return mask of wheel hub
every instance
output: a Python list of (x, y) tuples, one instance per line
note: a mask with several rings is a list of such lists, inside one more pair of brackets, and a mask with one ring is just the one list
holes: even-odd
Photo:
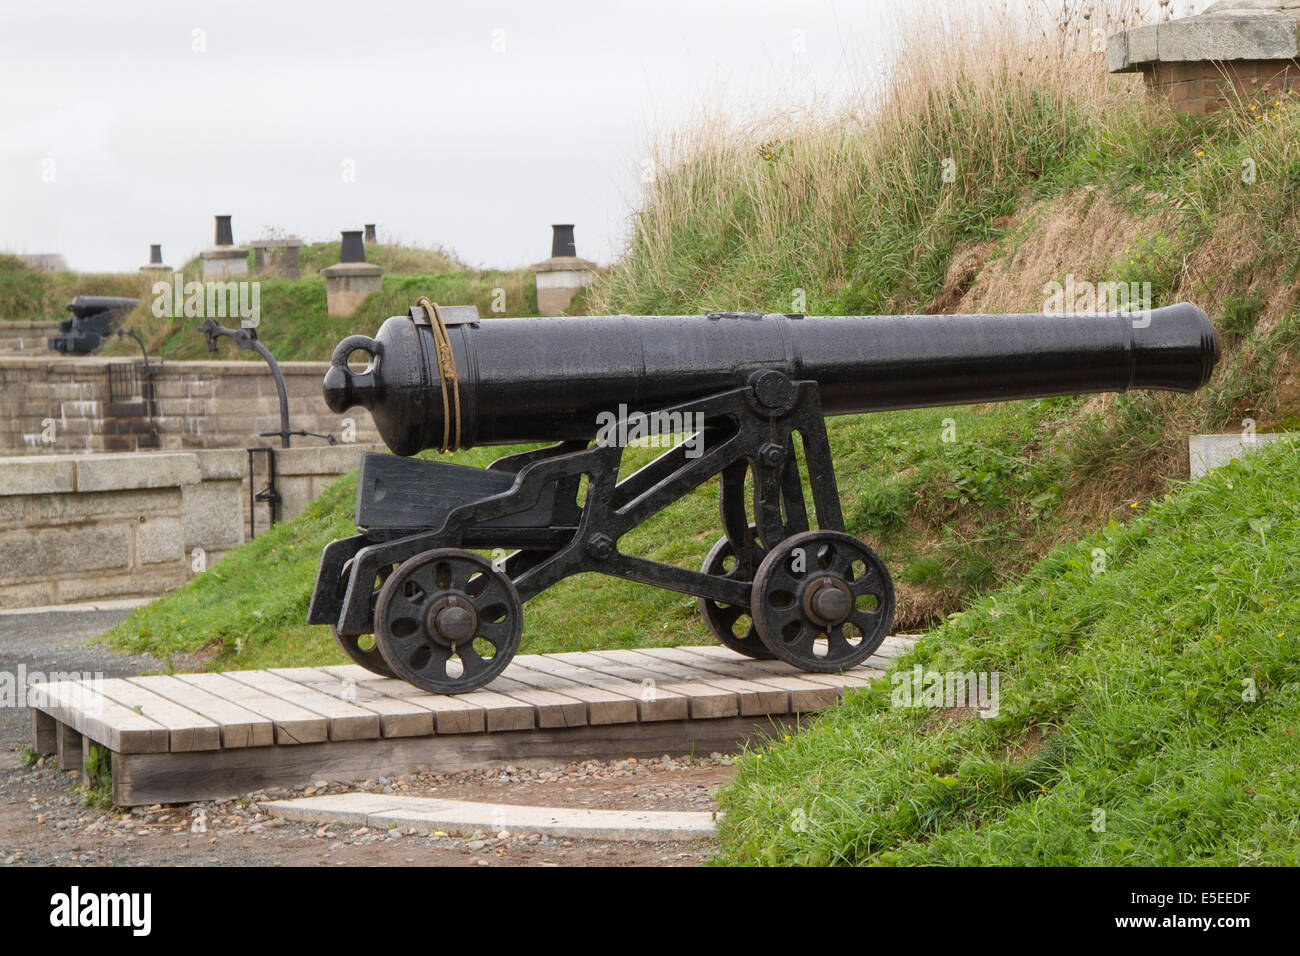
[(812, 620), (826, 626), (833, 626), (847, 619), (854, 607), (854, 598), (846, 583), (833, 576), (823, 576), (814, 579), (805, 587), (802, 600), (804, 610)]
[(478, 620), (472, 604), (466, 599), (456, 595), (449, 595), (433, 602), (426, 616), (426, 625), (429, 635), (444, 644), (455, 647), (473, 638), (477, 628)]

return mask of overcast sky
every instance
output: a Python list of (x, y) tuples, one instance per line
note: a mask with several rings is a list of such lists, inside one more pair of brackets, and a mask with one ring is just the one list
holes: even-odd
[(474, 2), (466, 0), (323, 0), (299, 5), (263, 0), (21, 3), (2, 0), (0, 39), (0, 250), (61, 253), (78, 270), (132, 270), (147, 260), (149, 243), (162, 242), (167, 263), (176, 267), (212, 242), (214, 214), (233, 214), (236, 242), (256, 239), (270, 229), (312, 240), (375, 221), (383, 237), (451, 247), (473, 266), (516, 267), (548, 256), (551, 222), (576, 222), (578, 254), (606, 263), (615, 256), (638, 193), (647, 131), (673, 125), (703, 102), (836, 96), (861, 83), (892, 42), (883, 29), (888, 12), (908, 0), (658, 0), (634, 3), (593, 0)]

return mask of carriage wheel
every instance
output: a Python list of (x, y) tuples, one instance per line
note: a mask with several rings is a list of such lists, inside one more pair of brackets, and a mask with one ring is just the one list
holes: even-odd
[(381, 655), (398, 677), (432, 693), (461, 694), (487, 684), (504, 670), (518, 648), (522, 631), (522, 606), (511, 580), (493, 567), (489, 559), (462, 549), (444, 548), (419, 554), (400, 565), (381, 589), (376, 609), (376, 642)]
[[(387, 678), (395, 678), (396, 675), (383, 658), (377, 646), (377, 640), (372, 634), (352, 635), (340, 634), (335, 624), (330, 626), (337, 645), (350, 660), (377, 675)], [(346, 588), (351, 561), (344, 568), (341, 574), (338, 588), (341, 599)], [(381, 587), (391, 574), (394, 566), (385, 566), (380, 569), (377, 575), (377, 585)], [(372, 592), (371, 607), (375, 605), (379, 593), (378, 587)]]
[[(722, 604), (703, 596), (699, 601), (700, 612), (711, 634), (723, 645), (743, 655), (757, 659), (774, 659), (775, 655), (763, 644), (752, 621), (749, 608), (737, 605)], [(738, 561), (736, 549), (725, 534), (709, 551), (701, 568), (702, 573), (750, 582), (765, 553), (756, 540), (757, 526), (749, 525), (750, 556), (747, 562)]]
[(786, 538), (767, 554), (755, 575), (751, 611), (761, 640), (776, 656), (806, 671), (835, 672), (855, 666), (875, 652), (889, 631), (894, 613), (894, 590), (888, 570), (877, 554), (865, 543), (846, 533), (830, 531), (808, 531)]

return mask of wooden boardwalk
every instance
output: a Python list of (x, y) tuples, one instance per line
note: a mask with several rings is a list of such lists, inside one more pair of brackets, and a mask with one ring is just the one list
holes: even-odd
[(384, 679), (356, 665), (150, 676), (37, 685), (30, 695), (35, 751), (58, 755), (62, 769), (81, 769), (86, 741), (110, 750), (115, 803), (122, 805), (184, 802), (233, 796), (270, 786), (294, 786), (320, 779), (347, 781), (430, 769), (447, 772), (490, 765), (563, 763), (584, 760), (735, 751), (744, 742), (800, 715), (832, 706), (846, 689), (863, 686), (915, 640), (895, 635), (862, 666), (841, 674), (809, 674), (780, 661), (755, 661), (718, 646), (599, 651), (517, 656), (502, 675), (483, 689), (456, 696), (433, 695), (398, 680)]

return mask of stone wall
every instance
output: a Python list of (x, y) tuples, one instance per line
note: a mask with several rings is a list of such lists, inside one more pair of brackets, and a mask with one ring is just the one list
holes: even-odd
[[(195, 571), (196, 548), (204, 551), (199, 565), (208, 569), (225, 553), (248, 539), (250, 507), (247, 452), (241, 448), (184, 452), (0, 457), (0, 608), (24, 607), (134, 596), (154, 596), (184, 583)], [(384, 450), (371, 444), (275, 449), (276, 487), (282, 498), (283, 521), (302, 511), (332, 480), (356, 467), (362, 452)], [(267, 525), (266, 505), (257, 505), (257, 528)]]
[(1196, 15), (1135, 26), (1107, 38), (1108, 70), (1114, 73), (1141, 72), (1150, 91), (1166, 98), (1173, 108), (1198, 117), (1222, 107), (1263, 97), (1287, 97), (1300, 83), (1300, 0), (1218, 0)]
[[(153, 389), (150, 395), (136, 358), (42, 357), (0, 356), (0, 454), (44, 454), (254, 447), (278, 442), (278, 438), (261, 437), (259, 433), (280, 428), (277, 388), (268, 367), (260, 361), (153, 361)], [(281, 366), (289, 402), (291, 427), (341, 436), (348, 420), (354, 422), (354, 441), (362, 444), (379, 440), (368, 412), (357, 408), (340, 417), (324, 404), (320, 385), (328, 364), (315, 362), (284, 362)], [(320, 439), (298, 438), (295, 443), (319, 444)]]
[(189, 565), (184, 549), (182, 488), (199, 481), (198, 461), (193, 454), (156, 455), (106, 455), (52, 459), (28, 458), (0, 459), (0, 535), (0, 607), (20, 607), (159, 593), (186, 581)]
[(1189, 63), (1157, 63), (1144, 73), (1148, 88), (1165, 97), (1182, 112), (1197, 116), (1206, 115), (1238, 98), (1252, 103), (1257, 95), (1284, 96), (1300, 88), (1300, 64), (1289, 60), (1193, 62)]
[(14, 321), (0, 320), (0, 355), (39, 353), (50, 354), (48, 339), (58, 334), (59, 330), (57, 321)]

